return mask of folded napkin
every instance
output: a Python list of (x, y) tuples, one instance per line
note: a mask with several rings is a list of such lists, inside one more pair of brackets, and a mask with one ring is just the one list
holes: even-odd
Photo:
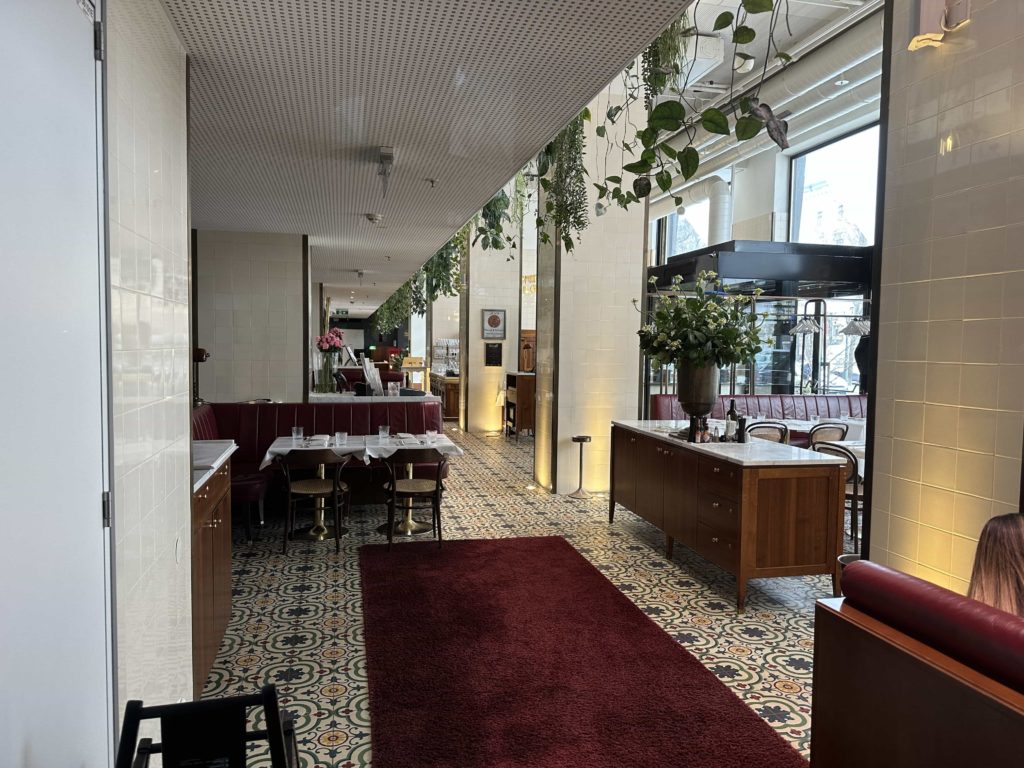
[(323, 434), (317, 434), (308, 438), (307, 443), (310, 445), (319, 445), (326, 446), (330, 440), (330, 436)]
[(409, 439), (413, 439), (415, 436), (409, 433), (399, 432), (396, 436), (400, 439), (406, 440)]

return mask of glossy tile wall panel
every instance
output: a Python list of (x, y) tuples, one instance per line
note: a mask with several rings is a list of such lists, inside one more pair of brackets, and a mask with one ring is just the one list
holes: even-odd
[(1024, 4), (1011, 0), (975, 3), (970, 26), (950, 35), (940, 48), (907, 52), (913, 1), (895, 0), (893, 50), (879, 341), (878, 419), (871, 557), (961, 592), (967, 589), (978, 534), (989, 517), (1017, 510), (1024, 425), (1024, 263), (1019, 247), (1024, 228)]
[[(518, 366), (519, 298), (519, 258), (507, 259), (508, 251), (483, 250), (477, 245), (471, 245), (468, 296), (468, 336), (462, 353), (468, 376), (467, 392), (469, 400), (467, 429), (471, 432), (478, 433), (501, 430), (503, 422), (503, 407), (497, 400), (499, 393), (504, 391), (505, 371), (515, 371)], [(506, 313), (506, 338), (502, 340), (483, 340), (482, 335), (482, 315), (484, 309), (503, 309)], [(484, 349), (487, 342), (502, 343), (502, 367), (485, 366)]]
[(119, 711), (130, 697), (152, 702), (172, 702), (191, 697), (191, 598), (190, 594), (189, 337), (185, 53), (158, 0), (110, 0), (108, 7), (108, 96), (110, 235), (115, 477), (114, 492)]
[(196, 299), (198, 310), (197, 345), (210, 351), (211, 359), (199, 366), (200, 393), (203, 398), (215, 402), (229, 402), (258, 398), (267, 398), (289, 402), (301, 402), (303, 394), (303, 290), (302, 235), (200, 231), (198, 235), (196, 267), (197, 271)]
[[(587, 490), (606, 491), (609, 483), (611, 419), (637, 418), (640, 352), (637, 333), (643, 319), (632, 301), (640, 299), (644, 286), (644, 247), (645, 213), (642, 202), (626, 210), (610, 204), (603, 216), (595, 216), (596, 191), (591, 185), (588, 190), (590, 225), (577, 239), (576, 249), (562, 257), (560, 280), (557, 289), (560, 295), (558, 408), (557, 493), (570, 493), (578, 487), (579, 446), (571, 441), (572, 435), (589, 434), (593, 440), (584, 448), (584, 477)], [(594, 134), (596, 123), (586, 122), (588, 150), (585, 159), (591, 178), (601, 178), (607, 141)], [(589, 106), (592, 113), (601, 114), (606, 108), (603, 98)]]

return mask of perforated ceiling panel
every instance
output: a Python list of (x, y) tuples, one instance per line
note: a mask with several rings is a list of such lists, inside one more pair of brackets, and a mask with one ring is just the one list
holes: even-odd
[[(310, 234), (314, 279), (345, 286), (355, 286), (354, 269), (373, 270), (378, 285), (396, 287), (419, 266), (624, 66), (640, 49), (689, 4), (690, 0), (517, 0), (502, 2), (483, 0), (163, 0), (191, 56), (191, 121), (190, 174), (193, 227)], [(395, 163), (385, 200), (376, 166), (377, 146), (395, 147)], [(370, 224), (363, 214), (381, 213), (383, 225)]]

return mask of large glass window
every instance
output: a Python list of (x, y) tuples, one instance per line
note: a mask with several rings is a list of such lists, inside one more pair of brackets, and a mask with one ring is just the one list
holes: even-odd
[(879, 129), (876, 125), (794, 158), (792, 165), (791, 241), (803, 243), (853, 245), (858, 246), (874, 244), (878, 166)]
[(710, 201), (706, 199), (686, 206), (682, 214), (677, 211), (670, 214), (663, 221), (666, 229), (665, 236), (665, 250), (667, 257), (683, 254), (707, 246), (708, 242), (710, 219)]

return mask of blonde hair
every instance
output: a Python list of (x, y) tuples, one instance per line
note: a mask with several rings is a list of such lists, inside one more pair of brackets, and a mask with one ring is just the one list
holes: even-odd
[(968, 596), (1004, 611), (1024, 617), (1024, 515), (1013, 513), (991, 518), (985, 525), (979, 538), (972, 573)]

